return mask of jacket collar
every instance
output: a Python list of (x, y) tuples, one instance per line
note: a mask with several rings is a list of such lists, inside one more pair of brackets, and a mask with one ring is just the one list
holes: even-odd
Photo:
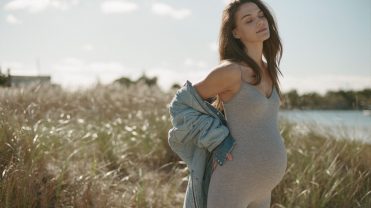
[(226, 120), (224, 114), (222, 113), (217, 109), (209, 103), (201, 98), (197, 91), (189, 80), (186, 80), (186, 83), (182, 86), (186, 88), (186, 90), (190, 92), (196, 100), (201, 106), (215, 117), (219, 118), (223, 123), (225, 126), (226, 124)]

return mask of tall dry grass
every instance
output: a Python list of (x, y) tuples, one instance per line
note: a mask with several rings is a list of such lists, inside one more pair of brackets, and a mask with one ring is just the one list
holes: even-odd
[(280, 123), (281, 135), (283, 136), (287, 150), (288, 158), (288, 166), (286, 174), (281, 182), (272, 192), (272, 207), (277, 208), (285, 207), (292, 208), (299, 208), (303, 207), (314, 208), (354, 208), (358, 207), (362, 208), (371, 207), (371, 145), (362, 143), (356, 140), (336, 139), (328, 135), (324, 135), (320, 133), (314, 128), (310, 128), (310, 131), (304, 134), (294, 130), (296, 125), (282, 119)]
[[(98, 85), (89, 89), (70, 92), (55, 87), (45, 86), (32, 86), (24, 89), (8, 88), (0, 88), (0, 207), (159, 207), (181, 207), (187, 182), (187, 168), (171, 150), (167, 143), (167, 133), (171, 126), (167, 106), (175, 92), (163, 93), (158, 89), (139, 84), (128, 87), (113, 85), (104, 86)], [(371, 146), (351, 141), (339, 141), (315, 133), (315, 129), (307, 134), (301, 135), (293, 129), (294, 125), (281, 119), (280, 125), (288, 153), (288, 169), (283, 181), (273, 190), (272, 207), (366, 207), (371, 204)]]

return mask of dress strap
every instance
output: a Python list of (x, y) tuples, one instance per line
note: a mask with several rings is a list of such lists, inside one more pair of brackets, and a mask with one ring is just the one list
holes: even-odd
[(243, 80), (243, 75), (242, 71), (243, 73), (241, 64), (236, 63), (238, 64), (236, 65), (238, 65), (240, 70), (241, 80), (242, 82), (246, 82)]

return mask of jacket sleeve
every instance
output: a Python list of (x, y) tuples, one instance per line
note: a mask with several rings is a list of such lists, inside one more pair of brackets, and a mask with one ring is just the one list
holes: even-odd
[(169, 131), (170, 135), (174, 135), (171, 139), (178, 143), (184, 143), (184, 144), (192, 142), (201, 148), (204, 148), (211, 152), (228, 136), (229, 132), (228, 127), (224, 126), (219, 119), (213, 117), (213, 116), (200, 112), (193, 108), (185, 105), (181, 106), (177, 105), (172, 105), (169, 109), (171, 117), (171, 121), (174, 127)]
[(224, 163), (226, 159), (227, 154), (231, 152), (232, 151), (235, 144), (235, 140), (233, 138), (230, 133), (229, 133), (227, 137), (212, 151), (212, 156), (214, 160), (218, 162), (218, 163), (221, 167)]

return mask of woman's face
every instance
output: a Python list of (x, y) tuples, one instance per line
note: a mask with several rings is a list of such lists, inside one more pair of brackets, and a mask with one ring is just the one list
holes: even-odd
[(268, 22), (264, 14), (256, 4), (249, 2), (250, 3), (245, 3), (241, 5), (236, 13), (235, 17), (236, 27), (232, 32), (233, 32), (234, 37), (240, 39), (243, 43), (247, 43), (262, 42), (270, 37), (270, 34)]

